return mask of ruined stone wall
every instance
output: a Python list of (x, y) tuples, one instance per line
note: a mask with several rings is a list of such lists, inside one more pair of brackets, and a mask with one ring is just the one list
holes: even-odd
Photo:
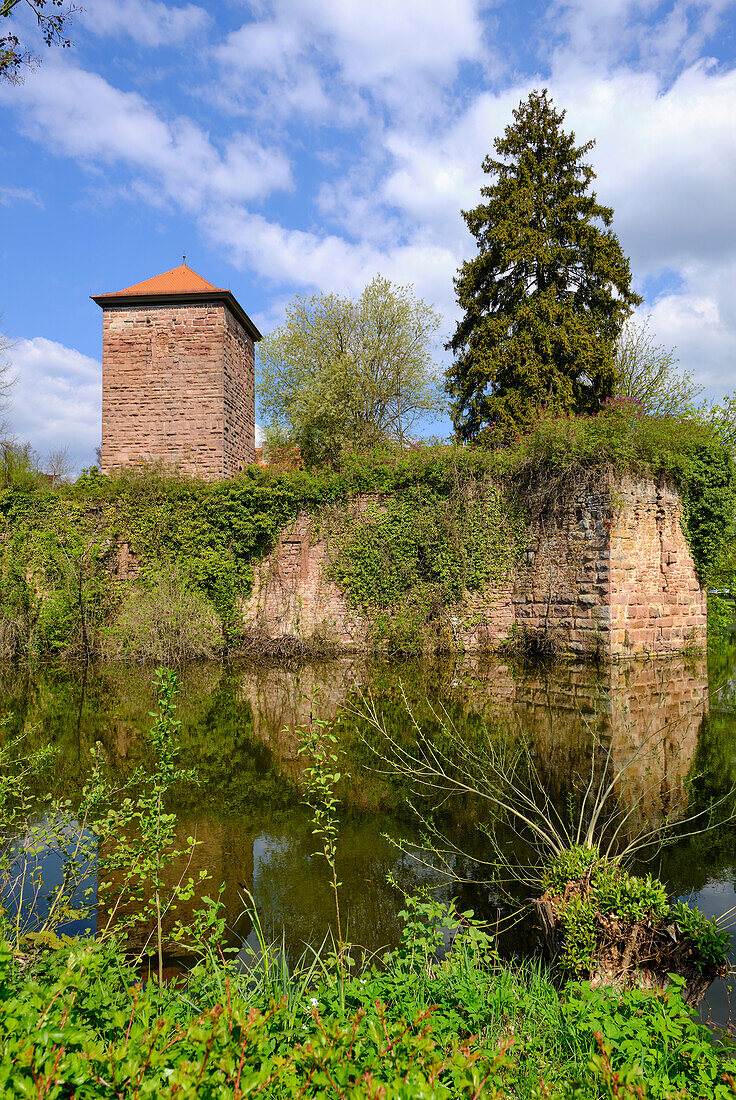
[(585, 493), (565, 506), (551, 509), (532, 522), (526, 552), (515, 579), (514, 594), (515, 620), (519, 627), (549, 635), (572, 653), (605, 652), (609, 644), (610, 620), (610, 573), (609, 569), (610, 495), (602, 489)]
[[(706, 629), (705, 591), (701, 588), (682, 528), (682, 504), (675, 490), (646, 479), (627, 479), (617, 484), (586, 490), (568, 502), (549, 509), (530, 523), (528, 542), (519, 564), (506, 580), (466, 594), (457, 606), (448, 610), (450, 633), (457, 649), (472, 652), (495, 649), (516, 627), (551, 638), (558, 649), (573, 654), (618, 657), (669, 653), (704, 644)], [(304, 641), (318, 635), (339, 648), (362, 649), (370, 642), (369, 620), (349, 605), (346, 595), (325, 575), (331, 549), (325, 536), (304, 512), (281, 536), (272, 553), (257, 568), (252, 596), (244, 611), (246, 622), (268, 637), (293, 637)], [(352, 502), (351, 509), (365, 508), (365, 500)]]
[(231, 476), (254, 458), (253, 342), (222, 303), (184, 304), (104, 307), (103, 322), (102, 471), (108, 472), (139, 461), (157, 461), (178, 466), (184, 473), (210, 478)]
[(651, 482), (625, 480), (616, 488), (623, 501), (613, 515), (610, 536), (610, 558), (611, 580), (610, 603), (611, 625), (610, 648), (612, 657), (651, 651), (680, 649), (689, 644), (704, 645), (706, 637), (706, 594), (700, 584), (682, 527), (682, 508), (679, 496), (670, 486), (656, 486)]
[(272, 553), (255, 567), (252, 594), (244, 610), (246, 622), (254, 629), (272, 638), (292, 637), (303, 640), (319, 636), (343, 648), (363, 649), (368, 641), (368, 621), (349, 606), (344, 594), (336, 584), (325, 576), (329, 557), (328, 542), (325, 534), (316, 530), (312, 516), (303, 511), (282, 534)]

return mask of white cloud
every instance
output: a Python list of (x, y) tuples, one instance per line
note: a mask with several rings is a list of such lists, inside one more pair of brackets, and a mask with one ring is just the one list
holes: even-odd
[(480, 4), (473, 0), (455, 0), (451, 5), (443, 0), (351, 0), (281, 0), (278, 6), (286, 18), (295, 19), (314, 34), (323, 36), (331, 42), (336, 60), (349, 82), (369, 87), (378, 82), (400, 81), (403, 74), (427, 73), (440, 80), (451, 77), (460, 61), (480, 58), (483, 51), (484, 28), (479, 17)]
[(219, 93), (226, 100), (230, 97), (234, 106), (243, 101), (261, 105), (280, 115), (307, 114), (330, 123), (350, 126), (366, 116), (366, 105), (359, 100), (363, 94), (403, 115), (420, 116), (433, 112), (441, 101), (443, 86), (454, 79), (462, 62), (487, 62), (489, 54), (481, 13), (488, 0), (400, 0), (273, 0), (261, 9), (262, 17), (242, 24), (216, 51), (217, 61), (226, 69)]
[(351, 242), (338, 235), (291, 229), (257, 215), (249, 214), (239, 207), (218, 207), (210, 210), (202, 225), (213, 243), (225, 251), (231, 262), (237, 267), (254, 271), (277, 283), (288, 283), (301, 292), (316, 290), (358, 294), (378, 271), (396, 283), (413, 283), (418, 294), (449, 314), (453, 311), (451, 274), (456, 266), (455, 253), (441, 243), (416, 235), (404, 243), (381, 249), (366, 242)]
[(597, 137), (592, 159), (598, 172), (597, 189), (603, 201), (615, 206), (616, 227), (637, 271), (644, 276), (666, 267), (678, 267), (708, 257), (716, 260), (736, 251), (736, 211), (732, 199), (736, 169), (736, 132), (732, 124), (736, 113), (736, 74), (701, 62), (685, 70), (663, 93), (654, 75), (624, 72), (605, 79), (559, 83), (559, 101), (569, 105), (568, 120), (580, 138)]
[(678, 66), (690, 64), (700, 56), (706, 44), (717, 33), (727, 9), (733, 6), (733, 0), (677, 0), (663, 7), (662, 0), (608, 0), (604, 3), (592, 3), (588, 0), (555, 0), (548, 8), (545, 21), (547, 47), (556, 68), (601, 72), (619, 64), (635, 65), (664, 75), (673, 73)]
[(331, 121), (355, 119), (356, 103), (336, 102), (329, 95), (315, 59), (310, 58), (309, 45), (292, 19), (269, 19), (247, 23), (229, 35), (214, 52), (222, 77), (212, 94), (214, 101), (234, 113), (249, 111), (273, 121), (303, 116), (323, 120), (329, 116)]
[(192, 210), (209, 198), (240, 201), (256, 199), (292, 185), (289, 161), (279, 148), (262, 146), (253, 136), (244, 133), (232, 135), (221, 152), (206, 133), (186, 116), (166, 121), (137, 93), (119, 91), (98, 75), (59, 63), (45, 65), (20, 87), (0, 91), (0, 98), (19, 106), (26, 130), (43, 144), (89, 164), (124, 165), (163, 186), (165, 198)]
[(203, 8), (190, 4), (180, 7), (171, 7), (156, 0), (96, 0), (84, 9), (83, 27), (99, 35), (127, 35), (142, 45), (153, 47), (176, 45), (195, 34), (201, 33), (207, 26), (211, 18)]
[(101, 421), (101, 363), (61, 344), (41, 337), (17, 340), (8, 354), (16, 381), (11, 393), (11, 406), (7, 419), (20, 440), (28, 443), (43, 456), (68, 445), (70, 458), (78, 470), (95, 462), (95, 447), (100, 443)]
[(651, 312), (651, 328), (666, 345), (675, 347), (682, 366), (691, 372), (696, 380), (705, 387), (707, 396), (719, 399), (726, 394), (736, 390), (736, 306), (732, 289), (736, 281), (736, 256), (723, 265), (698, 265), (683, 272), (684, 282), (678, 292), (661, 295), (651, 307), (643, 307), (641, 312)]
[(43, 202), (34, 190), (23, 188), (13, 188), (0, 186), (0, 205), (9, 206), (16, 202), (28, 202), (40, 208), (44, 207)]

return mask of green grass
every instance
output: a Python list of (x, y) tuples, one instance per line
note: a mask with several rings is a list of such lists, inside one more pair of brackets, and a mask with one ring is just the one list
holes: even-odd
[[(598, 1097), (725, 1100), (735, 1094), (723, 1074), (736, 1074), (736, 1059), (714, 1045), (709, 1033), (686, 1009), (675, 986), (664, 998), (638, 992), (596, 991), (585, 985), (559, 988), (540, 962), (503, 963), (470, 913), (460, 917), (425, 899), (410, 899), (405, 917), (407, 931), (401, 947), (378, 960), (358, 961), (348, 977), (324, 955), (307, 952), (291, 970), (282, 949), (261, 940), (245, 972), (210, 951), (182, 984), (142, 984), (120, 953), (89, 940), (70, 942), (58, 950), (22, 957), (0, 948), (0, 1096), (115, 1100), (121, 1097), (370, 1097), (512, 1097), (518, 1100), (593, 1100)], [(441, 930), (455, 930), (453, 950), (441, 961), (434, 951)]]

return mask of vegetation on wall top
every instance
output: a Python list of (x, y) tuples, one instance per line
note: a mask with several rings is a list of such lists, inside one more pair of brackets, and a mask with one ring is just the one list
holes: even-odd
[[(383, 646), (415, 649), (441, 634), (448, 610), (463, 592), (504, 576), (521, 544), (524, 513), (570, 499), (584, 487), (624, 473), (668, 479), (679, 487), (684, 503), (687, 534), (700, 575), (708, 584), (721, 578), (736, 502), (731, 450), (711, 426), (700, 418), (644, 416), (634, 402), (614, 401), (595, 417), (542, 416), (532, 431), (502, 448), (433, 444), (342, 456), (336, 466), (285, 472), (253, 466), (235, 480), (202, 482), (157, 468), (134, 468), (112, 478), (90, 469), (74, 485), (52, 488), (40, 479), (11, 474), (0, 492), (0, 518), (4, 532), (0, 553), (0, 649), (7, 654), (91, 655), (174, 660), (187, 656), (209, 656), (238, 647), (244, 640), (240, 603), (250, 594), (254, 564), (265, 556), (284, 527), (303, 509), (331, 525), (334, 575), (353, 604), (371, 612)], [(336, 521), (346, 500), (372, 494), (376, 502), (358, 522)], [(129, 557), (128, 576), (116, 566), (120, 546)]]

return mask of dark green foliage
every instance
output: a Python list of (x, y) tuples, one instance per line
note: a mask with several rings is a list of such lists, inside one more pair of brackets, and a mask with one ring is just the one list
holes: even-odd
[[(570, 989), (562, 1009), (565, 1033), (571, 1041), (593, 1042), (597, 1033), (606, 1047), (606, 1058), (612, 1070), (623, 1078), (626, 1067), (636, 1067), (632, 1080), (650, 1100), (671, 1100), (675, 1097), (699, 1097), (720, 1100), (733, 1097), (735, 1091), (724, 1078), (724, 1074), (734, 1075), (736, 1060), (731, 1051), (717, 1050), (707, 1029), (695, 1019), (683, 1002), (680, 993), (682, 982), (675, 978), (663, 996), (658, 997), (633, 989), (592, 989), (588, 983)], [(603, 1092), (604, 1096), (633, 1096), (633, 1093)], [(591, 1095), (581, 1090), (580, 1096)]]
[[(246, 977), (214, 960), (190, 973), (185, 986), (141, 985), (138, 976), (114, 950), (80, 940), (20, 961), (0, 946), (0, 1098), (44, 1096), (48, 1100), (117, 1100), (122, 1096), (314, 1098), (487, 1098), (590, 1100), (603, 1096), (623, 1098), (710, 1097), (721, 1100), (734, 1095), (724, 1076), (736, 1072), (736, 1059), (718, 1046), (682, 1003), (677, 982), (661, 998), (633, 990), (600, 991), (584, 985), (559, 992), (539, 968), (501, 965), (471, 914), (454, 915), (431, 902), (410, 899), (403, 947), (340, 981), (334, 971), (314, 971), (312, 985), (305, 985), (300, 974), (287, 974), (281, 996), (274, 999), (259, 967)], [(433, 950), (446, 927), (456, 935), (452, 953), (440, 963)]]
[(449, 345), (457, 357), (447, 376), (455, 426), (462, 438), (473, 439), (485, 428), (497, 443), (529, 428), (540, 410), (594, 414), (614, 391), (614, 344), (624, 321), (641, 299), (632, 291), (629, 265), (611, 228), (613, 209), (599, 204), (590, 186), (596, 175), (585, 159), (595, 143), (576, 145), (575, 135), (562, 130), (565, 112), (558, 112), (545, 91), (532, 93), (513, 113), (515, 121), (493, 144), (499, 159), (485, 158), (483, 169), (494, 181), (481, 189), (482, 203), (462, 216), (478, 243), (478, 256), (463, 263), (454, 284), (463, 316)]
[(732, 945), (731, 934), (715, 920), (707, 917), (701, 911), (681, 902), (676, 902), (671, 908), (670, 916), (689, 937), (696, 946), (702, 963), (719, 965), (726, 956)]

